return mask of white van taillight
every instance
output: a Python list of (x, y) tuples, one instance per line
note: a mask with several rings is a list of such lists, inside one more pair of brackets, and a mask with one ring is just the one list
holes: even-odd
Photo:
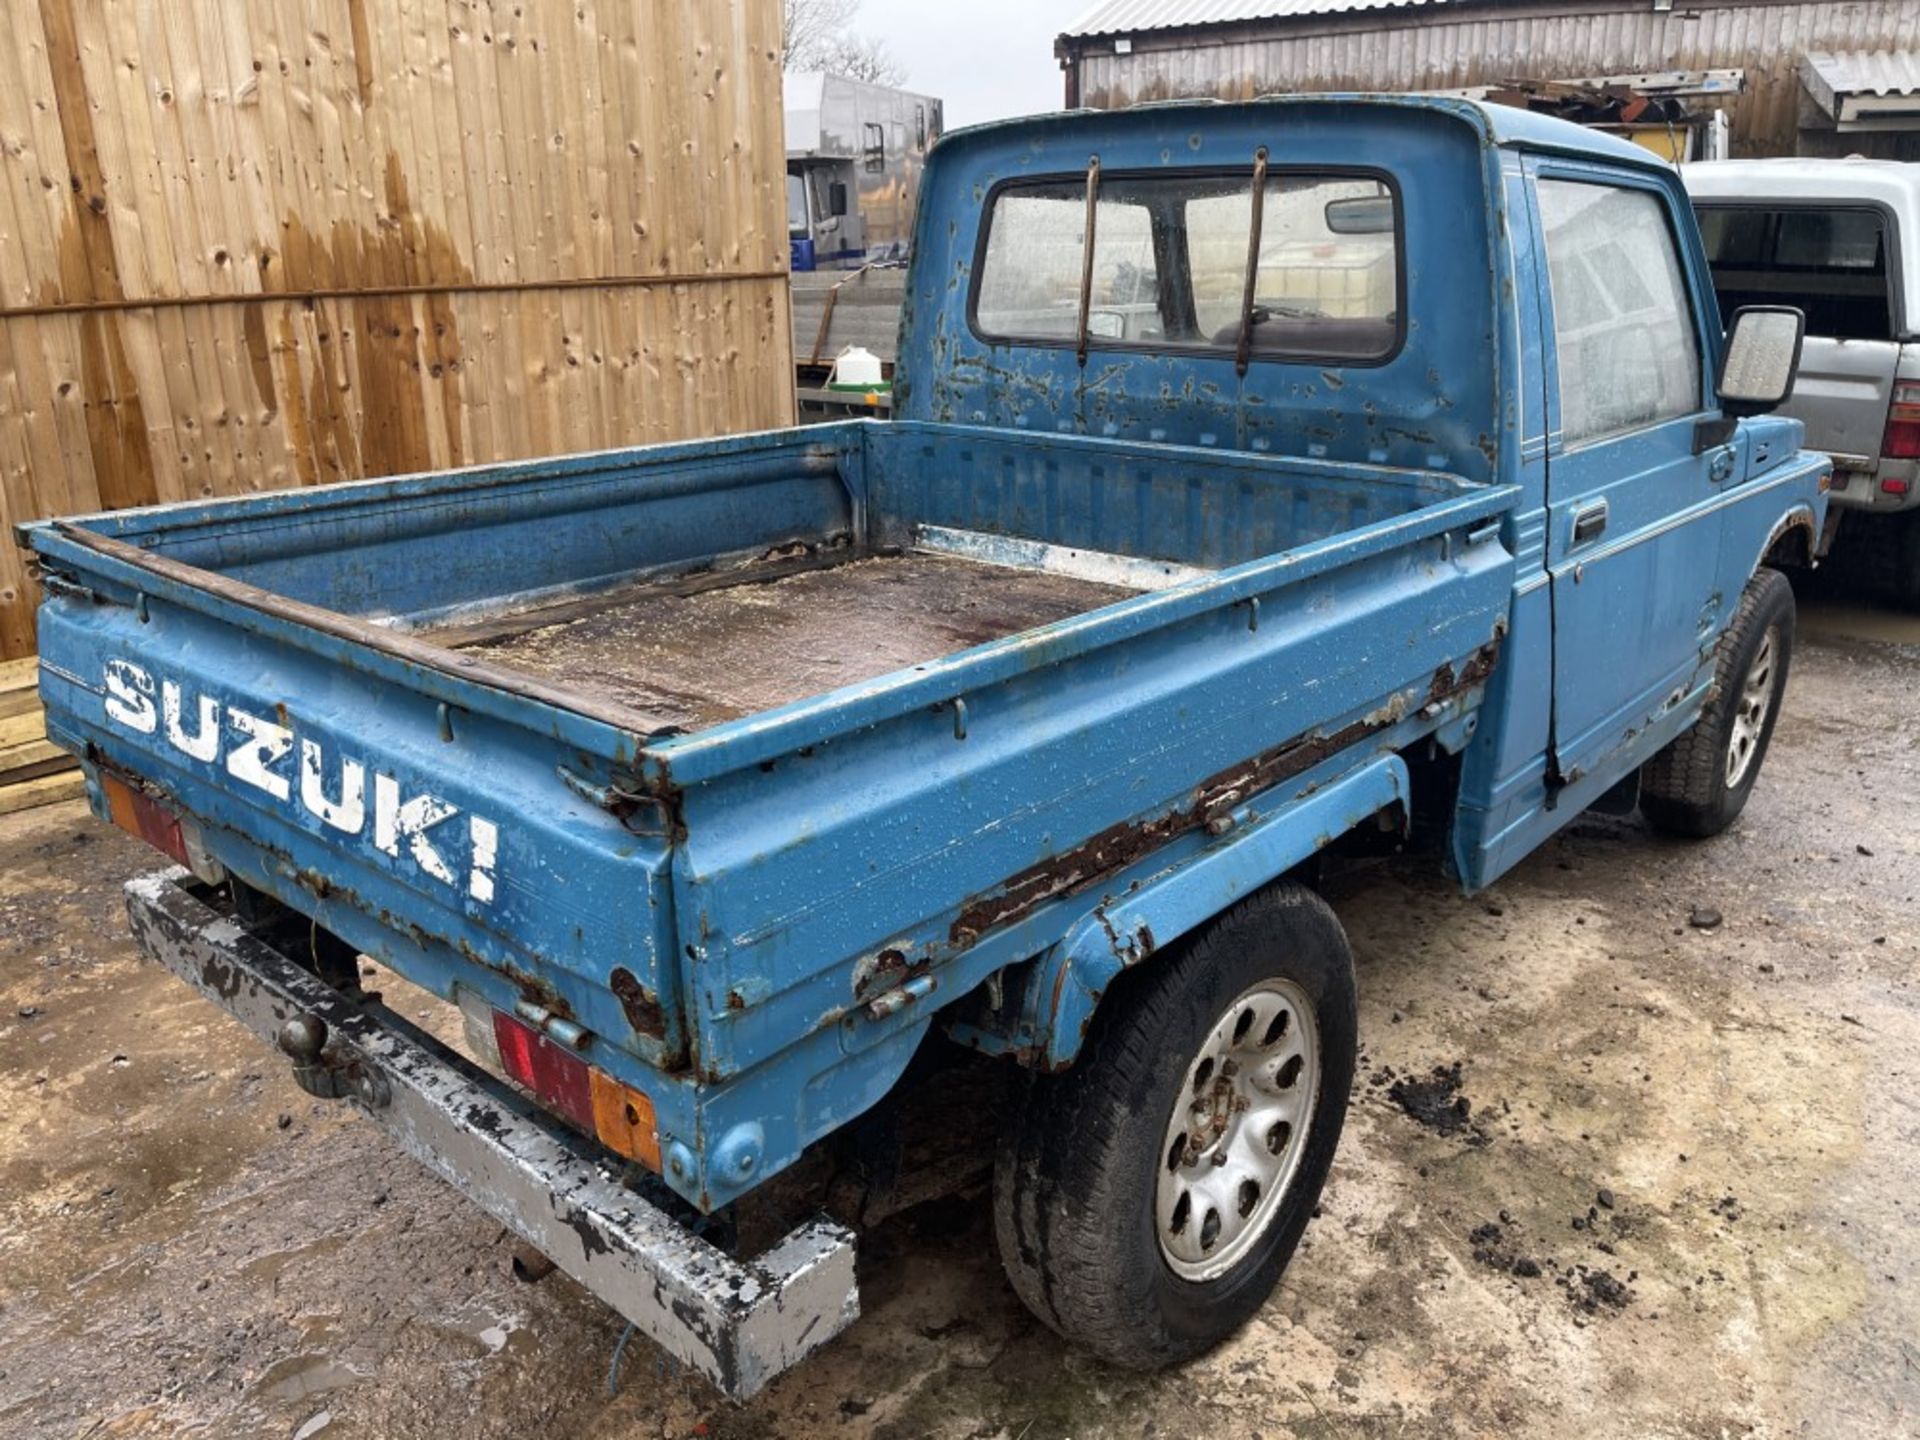
[(1920, 382), (1896, 382), (1882, 445), (1883, 458), (1906, 459), (1920, 458)]

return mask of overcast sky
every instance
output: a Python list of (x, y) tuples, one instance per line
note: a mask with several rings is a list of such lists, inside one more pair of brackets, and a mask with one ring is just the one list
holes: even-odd
[(1062, 76), (1052, 52), (1053, 40), (1063, 27), (1090, 8), (1091, 0), (951, 0), (938, 4), (907, 3), (903, 0), (863, 0), (857, 28), (884, 40), (908, 71), (907, 87), (944, 100), (946, 123), (951, 128), (988, 120), (1062, 108)]

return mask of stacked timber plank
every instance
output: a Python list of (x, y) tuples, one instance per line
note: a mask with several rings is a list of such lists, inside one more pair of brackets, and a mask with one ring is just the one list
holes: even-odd
[(30, 658), (0, 663), (0, 816), (84, 794), (84, 779), (73, 756), (45, 739), (44, 718), (37, 690), (37, 660)]

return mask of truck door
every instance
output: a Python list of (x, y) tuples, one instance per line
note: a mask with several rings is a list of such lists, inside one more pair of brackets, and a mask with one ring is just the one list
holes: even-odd
[(1678, 243), (1681, 203), (1658, 181), (1591, 166), (1541, 160), (1530, 166), (1546, 267), (1545, 288), (1548, 450), (1548, 546), (1554, 630), (1550, 787), (1600, 773), (1621, 777), (1646, 756), (1649, 724), (1690, 692), (1718, 617), (1739, 598), (1720, 591), (1720, 491), (1739, 477), (1733, 444), (1715, 444), (1695, 453), (1698, 422), (1713, 417), (1705, 279), (1689, 275), (1688, 253)]

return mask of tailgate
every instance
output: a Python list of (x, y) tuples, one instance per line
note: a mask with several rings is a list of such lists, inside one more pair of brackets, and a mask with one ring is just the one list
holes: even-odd
[(76, 529), (49, 525), (31, 532), (48, 574), (39, 635), (49, 734), (84, 756), (103, 817), (100, 776), (117, 772), (188, 823), (205, 852), (241, 880), (280, 899), (447, 1000), (462, 986), (534, 1022), (579, 1025), (651, 1066), (672, 1069), (685, 1058), (677, 969), (670, 963), (669, 843), (647, 811), (620, 802), (615, 774), (637, 741), (612, 725), (494, 685), (407, 656), (403, 646), (379, 653), (339, 633), (340, 618), (282, 613), (309, 607), (260, 605), (258, 592)]
[(1827, 451), (1842, 465), (1870, 469), (1879, 455), (1901, 348), (1897, 341), (1840, 340), (1810, 335), (1805, 338), (1792, 396), (1778, 413), (1801, 420), (1806, 428), (1806, 448)]

